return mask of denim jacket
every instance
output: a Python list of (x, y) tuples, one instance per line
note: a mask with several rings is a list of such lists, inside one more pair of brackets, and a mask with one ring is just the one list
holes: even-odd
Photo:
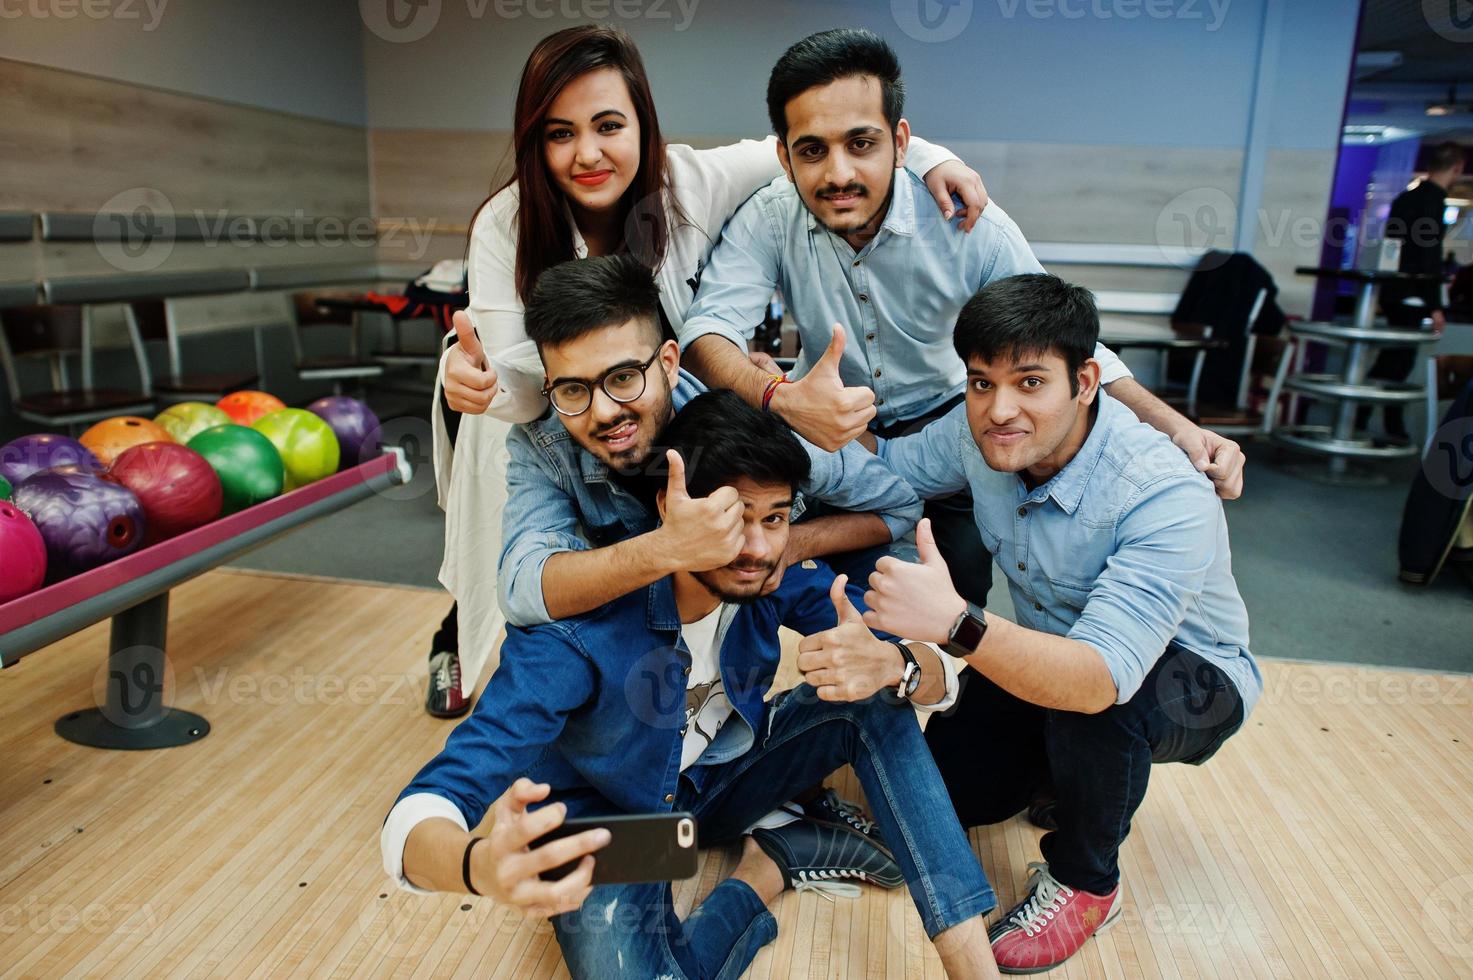
[[(684, 642), (671, 580), (664, 578), (585, 615), (527, 628), (509, 626), (499, 665), (470, 716), (452, 732), (443, 750), (416, 775), (398, 799), (426, 793), (450, 801), (470, 828), (479, 824), (489, 807), (519, 775), (552, 785), (551, 799), (566, 802), (570, 816), (616, 812), (662, 812), (671, 810), (680, 776), (690, 652)], [(780, 660), (779, 624), (806, 635), (834, 627), (837, 618), (828, 593), (835, 574), (821, 562), (805, 561), (789, 567), (778, 590), (749, 604), (728, 607), (717, 631), (721, 676), (734, 713), (686, 775), (701, 788), (706, 766), (731, 761), (749, 750), (764, 728), (770, 706), (764, 700)], [(848, 585), (850, 600), (864, 610), (862, 586)]]
[(881, 443), (880, 454), (927, 499), (970, 487), (982, 541), (1008, 579), (1017, 621), (1025, 627), (1086, 642), (1100, 653), (1117, 687), (1119, 704), (1129, 700), (1172, 640), (1216, 665), (1236, 683), (1247, 715), (1263, 689), (1260, 672), (1249, 650), (1249, 620), (1232, 574), (1226, 519), (1210, 482), (1168, 438), (1137, 419), (1130, 410), (1101, 390), (1092, 430), (1077, 455), (1046, 483), (1030, 491), (1018, 475), (990, 469), (970, 432), (964, 403), (919, 433)]
[[(542, 568), (553, 553), (602, 547), (655, 528), (656, 516), (611, 478), (607, 465), (575, 441), (555, 412), (534, 422), (513, 428), (508, 435), (507, 499), (502, 518), (504, 538), (497, 578), (502, 610), (509, 624), (527, 626), (549, 622), (542, 589)], [(795, 520), (804, 510), (804, 498), (821, 501), (839, 510), (876, 513), (886, 524), (895, 540), (909, 532), (920, 518), (922, 506), (914, 491), (881, 461), (854, 442), (834, 454), (822, 450), (799, 438), (811, 458), (811, 472), (793, 507)], [(672, 394), (676, 411), (706, 388), (683, 370)]]

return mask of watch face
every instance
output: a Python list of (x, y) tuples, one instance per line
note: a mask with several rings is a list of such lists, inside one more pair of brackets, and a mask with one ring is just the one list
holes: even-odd
[(908, 699), (917, 689), (921, 678), (919, 669), (911, 671), (905, 687), (905, 695)]
[(951, 639), (946, 645), (947, 652), (955, 656), (966, 656), (972, 653), (980, 644), (986, 629), (985, 622), (970, 614), (966, 614), (960, 621)]

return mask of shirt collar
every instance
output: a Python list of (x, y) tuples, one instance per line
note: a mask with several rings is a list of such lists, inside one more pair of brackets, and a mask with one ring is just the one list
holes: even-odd
[[(893, 192), (887, 213), (882, 223), (880, 231), (910, 237), (915, 233), (916, 219), (913, 184), (908, 171), (902, 168), (897, 168), (892, 182)], [(800, 206), (803, 206), (809, 232), (814, 233), (822, 231), (831, 234), (802, 202), (800, 197)], [(798, 194), (796, 187), (789, 183), (792, 193)], [(880, 237), (877, 233), (876, 240)]]
[(1033, 492), (1030, 496), (1049, 496), (1067, 513), (1072, 515), (1077, 508), (1108, 443), (1110, 432), (1125, 421), (1123, 416), (1130, 414), (1126, 408), (1108, 395), (1102, 385), (1097, 394), (1098, 412), (1084, 444), (1072, 459), (1047, 483)]

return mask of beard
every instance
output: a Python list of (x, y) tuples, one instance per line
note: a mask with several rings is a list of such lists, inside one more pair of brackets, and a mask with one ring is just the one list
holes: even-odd
[[(799, 198), (804, 207), (824, 228), (833, 233), (841, 235), (855, 233), (866, 229), (887, 213), (893, 196), (896, 171), (892, 167), (890, 180), (885, 189), (885, 195), (876, 208), (863, 216), (857, 214), (849, 216), (841, 223), (836, 223), (826, 220), (811, 208), (800, 193)], [(863, 202), (872, 199), (871, 191), (867, 186), (857, 183), (851, 183), (842, 187), (829, 183), (814, 193), (821, 200), (833, 195), (844, 194), (854, 194)]]
[[(780, 560), (763, 562), (743, 563), (734, 562), (721, 569), (692, 573), (693, 577), (714, 597), (723, 602), (740, 605), (751, 604), (764, 595), (766, 586), (777, 569)], [(763, 578), (743, 587), (752, 591), (738, 593), (725, 590), (712, 578), (725, 569), (752, 570), (766, 571)]]
[[(611, 422), (590, 433), (590, 439), (594, 453), (615, 471), (626, 477), (639, 476), (649, 462), (652, 448), (675, 414), (668, 381), (661, 372), (659, 383), (665, 387), (658, 406), (650, 410), (646, 416), (642, 416), (626, 408)], [(636, 422), (640, 427), (640, 432), (634, 444), (622, 451), (610, 453), (598, 439), (628, 422)]]

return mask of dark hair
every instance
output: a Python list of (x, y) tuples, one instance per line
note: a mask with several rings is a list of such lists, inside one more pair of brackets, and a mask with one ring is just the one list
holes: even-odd
[(660, 443), (679, 452), (685, 463), (687, 489), (692, 496), (704, 496), (742, 476), (764, 483), (785, 483), (796, 492), (809, 476), (811, 460), (799, 440), (778, 416), (752, 407), (731, 390), (709, 390), (690, 400), (663, 431)]
[(780, 58), (770, 74), (767, 92), (767, 106), (773, 130), (782, 142), (786, 143), (788, 128), (785, 111), (787, 103), (808, 89), (829, 84), (840, 79), (857, 76), (874, 76), (880, 81), (884, 116), (893, 131), (903, 114), (904, 90), (898, 59), (892, 48), (875, 33), (864, 29), (833, 29), (808, 36), (791, 46)]
[(659, 318), (659, 289), (651, 270), (626, 253), (564, 262), (547, 269), (538, 279), (524, 313), (524, 326), (527, 334), (540, 348), (546, 345), (557, 346), (604, 327), (619, 325), (633, 319), (643, 319), (658, 344), (663, 340)]
[(1087, 288), (1069, 283), (1049, 273), (1016, 275), (991, 282), (970, 298), (959, 313), (954, 334), (954, 348), (965, 363), (975, 356), (985, 361), (1014, 360), (1053, 352), (1063, 357), (1068, 365), (1071, 395), (1078, 395), (1078, 371), (1094, 353), (1099, 334), (1099, 319), (1093, 296)]
[[(572, 229), (563, 210), (564, 195), (547, 174), (545, 154), (544, 123), (553, 102), (565, 86), (588, 71), (610, 67), (618, 70), (625, 80), (641, 131), (640, 167), (620, 204), (625, 225), (638, 231), (640, 255), (655, 267), (664, 260), (670, 233), (667, 201), (674, 207), (663, 139), (642, 57), (627, 33), (611, 27), (583, 25), (554, 32), (536, 45), (525, 63), (515, 101), (512, 141), (515, 171), (491, 196), (515, 183), (518, 188), (515, 276), (517, 294), (527, 304), (539, 275), (551, 265), (574, 258)], [(647, 202), (635, 223), (626, 219), (636, 202)], [(490, 202), (490, 196), (478, 207), (476, 215)]]
[(1433, 173), (1454, 168), (1465, 160), (1467, 151), (1458, 143), (1449, 141), (1436, 145), (1430, 152), (1427, 163), (1427, 169), (1429, 173)]

